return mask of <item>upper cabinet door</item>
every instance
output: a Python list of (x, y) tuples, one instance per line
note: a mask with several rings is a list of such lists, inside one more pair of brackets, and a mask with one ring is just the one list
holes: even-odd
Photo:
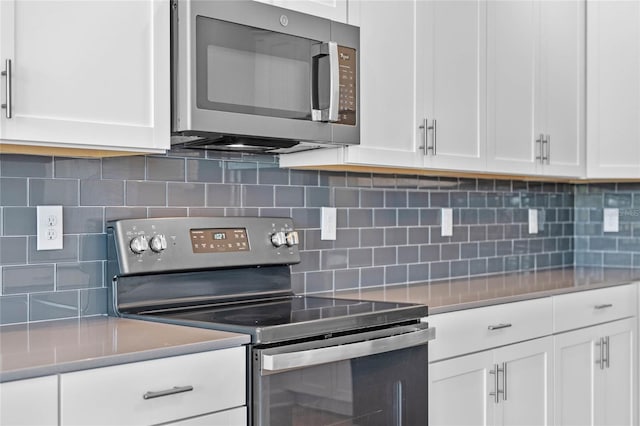
[(281, 7), (296, 11), (337, 21), (347, 23), (347, 0), (253, 0), (256, 1), (272, 4)]
[(633, 1), (590, 1), (587, 5), (587, 44), (588, 48), (587, 61), (587, 89), (589, 96), (587, 108), (587, 121), (588, 157), (587, 178), (638, 178), (640, 174), (640, 95), (640, 3)]
[(540, 1), (541, 35), (539, 74), (540, 96), (538, 109), (539, 117), (535, 131), (537, 135), (544, 134), (542, 167), (545, 175), (582, 177), (585, 167), (585, 52), (586, 35), (585, 28), (586, 21), (585, 1)]
[(518, 174), (531, 174), (536, 172), (536, 160), (534, 118), (536, 111), (536, 89), (537, 59), (539, 55), (539, 2), (535, 0), (510, 0), (506, 1), (492, 0), (487, 2), (487, 47), (488, 147), (488, 165), (489, 171)]
[(399, 167), (421, 167), (421, 159), (417, 151), (419, 132), (414, 116), (416, 71), (415, 62), (415, 23), (416, 1), (407, 1), (382, 0), (355, 2), (349, 7), (354, 15), (358, 16), (360, 25), (360, 97), (361, 141), (359, 146), (347, 147), (346, 158), (349, 163)]
[(486, 38), (486, 2), (473, 0), (450, 1), (438, 0), (418, 3), (417, 25), (417, 41), (418, 99), (416, 111), (417, 121), (422, 127), (420, 131), (421, 138), (420, 151), (424, 157), (424, 167), (482, 171), (486, 168), (485, 159), (486, 116), (484, 105), (486, 97), (485, 87), (486, 71), (485, 52)]
[[(11, 62), (11, 96), (12, 116), (7, 118), (6, 109), (1, 111), (1, 138), (3, 143), (55, 146), (59, 147), (154, 152), (163, 152), (170, 147), (169, 1), (160, 0), (96, 1), (23, 1), (7, 0), (0, 2), (1, 32), (0, 58), (3, 67)], [(6, 82), (3, 76), (1, 94), (2, 104), (7, 100)]]
[(489, 0), (488, 5), (488, 28), (487, 45), (488, 67), (487, 92), (488, 104), (488, 172), (582, 177), (584, 173), (585, 57), (585, 1)]

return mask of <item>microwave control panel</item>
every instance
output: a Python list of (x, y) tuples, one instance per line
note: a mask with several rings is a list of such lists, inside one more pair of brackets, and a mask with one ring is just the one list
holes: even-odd
[(339, 116), (338, 123), (348, 125), (356, 125), (357, 99), (356, 93), (357, 85), (357, 71), (356, 50), (348, 47), (338, 46), (338, 52), (340, 76)]

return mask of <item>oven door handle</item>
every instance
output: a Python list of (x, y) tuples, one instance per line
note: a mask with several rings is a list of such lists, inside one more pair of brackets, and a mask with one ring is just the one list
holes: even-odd
[(397, 350), (424, 344), (435, 338), (435, 328), (423, 324), (426, 328), (411, 332), (375, 339), (346, 344), (299, 351), (283, 352), (271, 355), (263, 353), (261, 357), (261, 368), (271, 373), (292, 369), (304, 368), (327, 363), (340, 361)]

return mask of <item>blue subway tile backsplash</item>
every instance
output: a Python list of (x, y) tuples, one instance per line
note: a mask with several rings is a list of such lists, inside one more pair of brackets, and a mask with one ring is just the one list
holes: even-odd
[[(516, 271), (582, 264), (640, 265), (640, 214), (633, 209), (640, 205), (640, 184), (576, 185), (501, 180), (280, 169), (274, 156), (175, 150), (163, 155), (94, 159), (0, 154), (0, 324), (5, 324), (106, 313), (105, 251), (105, 221), (126, 218), (176, 216), (291, 216), (300, 233), (301, 263), (292, 267), (292, 284), (296, 292), (312, 293)], [(64, 250), (36, 251), (35, 210), (39, 204), (64, 205)], [(320, 239), (320, 212), (322, 207), (337, 208), (337, 238), (334, 242)], [(620, 234), (602, 234), (602, 207), (620, 207)], [(440, 211), (442, 207), (454, 208), (454, 236), (441, 236)], [(539, 209), (541, 232), (528, 234), (527, 208)]]

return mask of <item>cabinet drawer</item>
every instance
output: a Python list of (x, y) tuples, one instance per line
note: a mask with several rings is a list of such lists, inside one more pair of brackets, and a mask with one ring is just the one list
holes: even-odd
[[(227, 349), (134, 363), (64, 374), (60, 375), (60, 415), (62, 425), (131, 425), (156, 424), (214, 412), (245, 405), (246, 347)], [(162, 392), (186, 389), (191, 386), (192, 390), (160, 396)]]
[(436, 327), (436, 339), (429, 343), (429, 361), (452, 357), (503, 345), (548, 335), (552, 334), (552, 308), (551, 297), (491, 306), (434, 315), (429, 317), (429, 325)]
[(50, 425), (57, 424), (58, 418), (58, 376), (47, 376), (39, 378), (0, 383), (0, 425), (23, 425)]
[(595, 324), (602, 323), (636, 315), (636, 289), (635, 285), (624, 285), (594, 290), (582, 291), (553, 297), (554, 327), (554, 333), (583, 327)]

